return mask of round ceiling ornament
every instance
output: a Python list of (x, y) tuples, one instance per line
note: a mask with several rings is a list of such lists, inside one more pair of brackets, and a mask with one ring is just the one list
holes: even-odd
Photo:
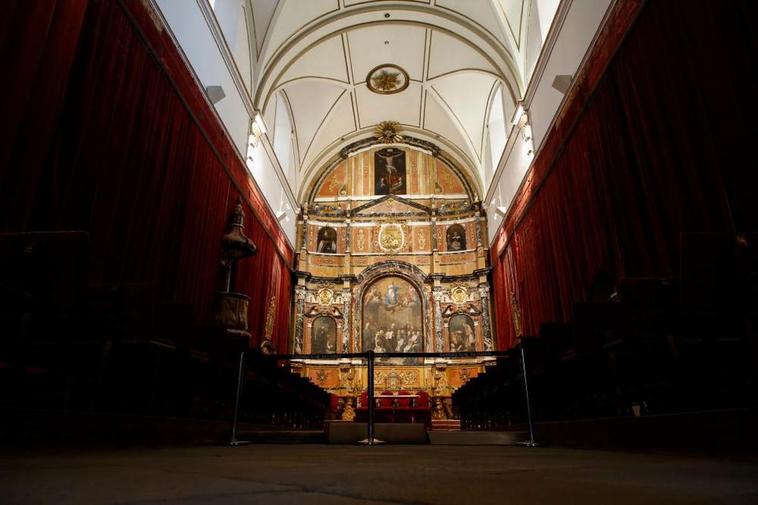
[(398, 93), (404, 90), (408, 87), (410, 81), (407, 72), (399, 66), (391, 64), (383, 64), (374, 68), (367, 74), (366, 83), (369, 90), (378, 94), (393, 94)]

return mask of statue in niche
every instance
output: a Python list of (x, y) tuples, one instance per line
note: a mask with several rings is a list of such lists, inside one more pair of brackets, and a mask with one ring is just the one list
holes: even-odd
[(322, 227), (319, 231), (317, 237), (317, 252), (333, 254), (337, 252), (337, 231), (330, 227)]
[(393, 148), (384, 148), (375, 153), (375, 195), (406, 194), (406, 177), (405, 152), (401, 150)]
[(454, 224), (448, 228), (446, 233), (447, 243), (447, 251), (462, 251), (466, 249), (466, 235), (465, 228), (459, 224)]

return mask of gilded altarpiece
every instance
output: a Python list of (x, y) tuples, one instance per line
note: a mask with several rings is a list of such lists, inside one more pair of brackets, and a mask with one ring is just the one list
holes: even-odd
[[(485, 213), (473, 186), (459, 166), (431, 145), (399, 145), (355, 149), (326, 167), (311, 188), (298, 222), (296, 309), (293, 350), (322, 356), (300, 362), (301, 373), (318, 385), (341, 396), (356, 396), (367, 387), (366, 368), (360, 360), (340, 358), (341, 354), (362, 352), (371, 349), (377, 352), (430, 352), (493, 350), (491, 330)], [(476, 375), (491, 361), (487, 358), (451, 359), (393, 358), (377, 364), (374, 379), (378, 390), (422, 390), (437, 398), (448, 399), (452, 391)]]

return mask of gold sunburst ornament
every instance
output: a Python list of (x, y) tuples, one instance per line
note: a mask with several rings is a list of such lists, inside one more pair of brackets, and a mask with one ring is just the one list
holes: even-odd
[(387, 144), (398, 143), (402, 141), (402, 136), (398, 133), (400, 124), (396, 121), (383, 121), (376, 127), (375, 132), (377, 136), (377, 142)]
[(384, 92), (392, 91), (398, 87), (400, 82), (400, 72), (391, 72), (386, 70), (382, 70), (371, 77), (373, 87)]

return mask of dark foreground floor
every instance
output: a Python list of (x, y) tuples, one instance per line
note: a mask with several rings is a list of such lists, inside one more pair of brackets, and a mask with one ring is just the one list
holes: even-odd
[(0, 451), (0, 502), (4, 504), (258, 504), (448, 504), (646, 504), (753, 504), (758, 503), (758, 459), (721, 460), (549, 448), (422, 446), (394, 446), (372, 447), (305, 445), (260, 445), (241, 447), (210, 447), (73, 452), (69, 450), (40, 452)]

